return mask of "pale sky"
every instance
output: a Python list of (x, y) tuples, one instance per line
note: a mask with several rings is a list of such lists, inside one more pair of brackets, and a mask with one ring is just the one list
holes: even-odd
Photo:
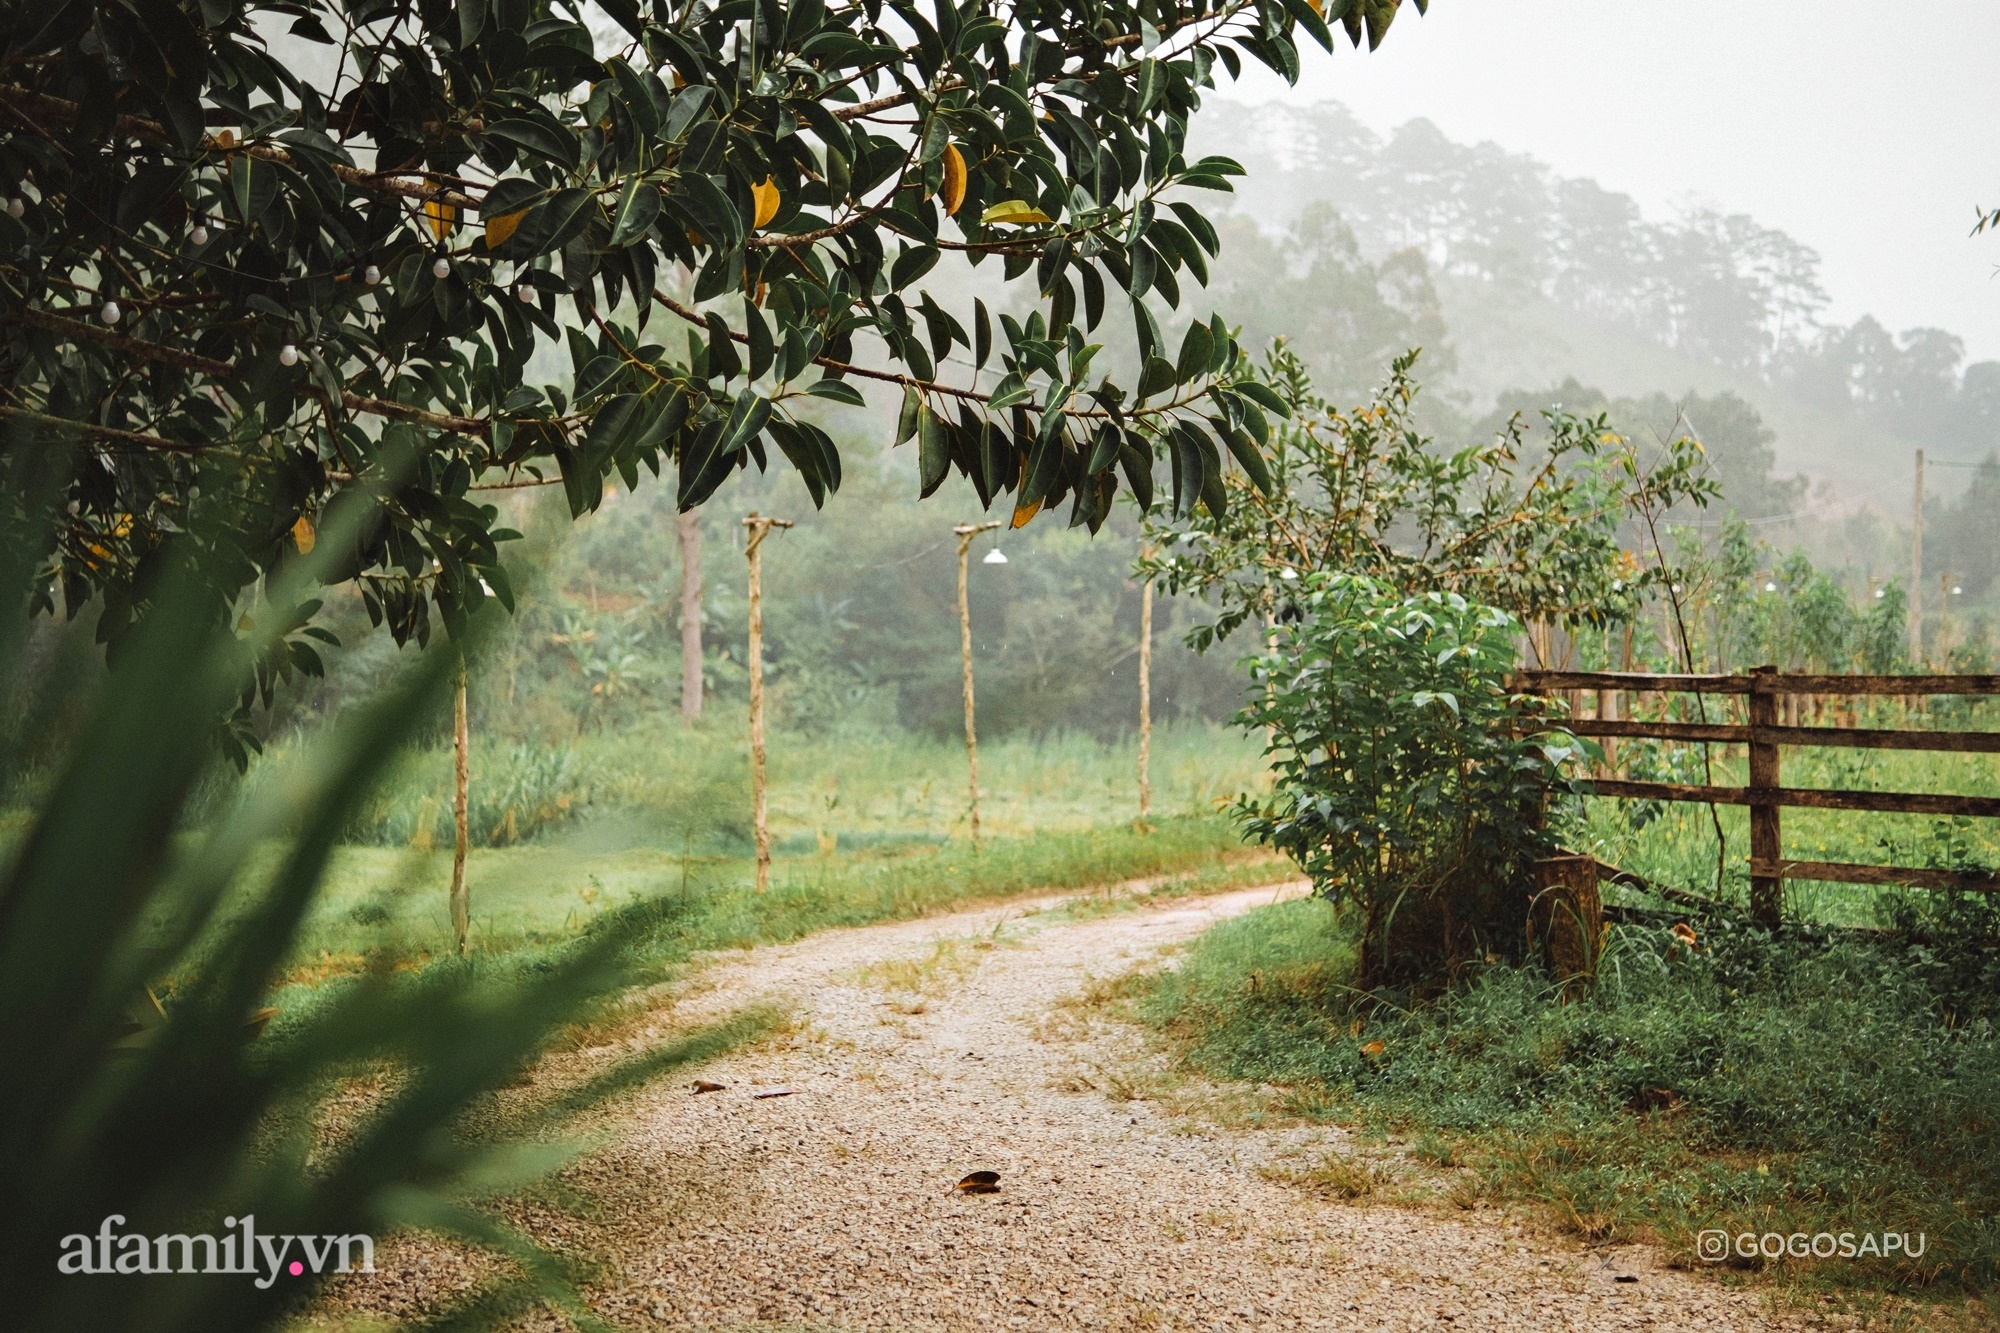
[(1653, 219), (1692, 199), (1780, 228), (1820, 252), (1831, 317), (1844, 322), (1871, 312), (1894, 331), (1923, 324), (1946, 328), (1964, 338), (1970, 360), (2000, 358), (2000, 235), (1967, 239), (1976, 206), (2000, 207), (2000, 0), (1931, 0), (1890, 6), (1871, 0), (1761, 0), (1715, 5), (1649, 0), (1434, 0), (1426, 17), (1406, 3), (1381, 48), (1371, 55), (1353, 52), (1341, 37), (1331, 58), (1309, 43), (1296, 89), (1265, 71), (1221, 92), (1234, 100), (1303, 104), (1336, 97), (1379, 132), (1421, 115), (1458, 141), (1490, 141), (1634, 197)]

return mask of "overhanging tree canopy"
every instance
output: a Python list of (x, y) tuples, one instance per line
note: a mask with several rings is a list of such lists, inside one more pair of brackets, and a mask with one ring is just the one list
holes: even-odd
[[(1233, 162), (1183, 157), (1184, 127), (1218, 68), (1233, 78), (1247, 56), (1296, 79), (1299, 37), (1379, 42), (1398, 0), (1122, 0), (1070, 6), (1036, 1), (596, 0), (596, 11), (526, 0), (71, 0), (7, 11), (0, 99), (0, 302), (7, 468), (18, 470), (71, 443), (75, 461), (43, 607), (105, 598), (107, 638), (138, 613), (170, 535), (194, 531), (222, 603), (313, 537), (313, 519), (338, 487), (364, 486), (381, 498), (381, 518), (342, 563), (401, 641), (509, 593), (488, 488), (561, 480), (574, 513), (596, 507), (608, 481), (675, 464), (684, 508), (776, 446), (819, 499), (841, 482), (834, 440), (795, 409), (812, 397), (856, 404), (865, 384), (904, 396), (898, 440), (917, 439), (926, 495), (956, 467), (989, 504), (1005, 495), (1019, 522), (1068, 498), (1072, 522), (1097, 526), (1123, 479), (1150, 506), (1156, 455), (1170, 460), (1174, 508), (1221, 504), (1224, 451), (1251, 459), (1282, 399), (1259, 384), (1221, 322), (1194, 323), (1176, 349), (1163, 341), (1149, 298), (1175, 305), (1217, 252), (1214, 230), (1177, 187), (1226, 189)], [(999, 263), (1040, 295), (1027, 320), (940, 306), (922, 282), (945, 250)], [(1135, 320), (1144, 371), (1127, 387), (1103, 378), (1087, 334), (1112, 315)], [(315, 88), (271, 52), (278, 32), (338, 52), (334, 82)], [(545, 392), (522, 382), (530, 355), (543, 340), (567, 345), (573, 374)], [(953, 351), (992, 373), (966, 387), (939, 373)], [(661, 290), (677, 264), (694, 279), (687, 304)]]

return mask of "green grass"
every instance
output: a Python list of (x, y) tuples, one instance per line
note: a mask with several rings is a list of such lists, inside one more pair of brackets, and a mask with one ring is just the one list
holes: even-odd
[(1208, 931), (1177, 969), (1134, 982), (1137, 1014), (1173, 1035), (1192, 1067), (1211, 1076), (1283, 1085), (1289, 1113), (1429, 1137), (1432, 1154), (1469, 1165), (1485, 1198), (1535, 1201), (1588, 1239), (1654, 1235), (1691, 1264), (1697, 1231), (1923, 1231), (1928, 1247), (1920, 1261), (1785, 1262), (1787, 1275), (1809, 1283), (1876, 1289), (1980, 1290), (1992, 1281), (2000, 1249), (2000, 924), (1983, 904), (1959, 908), (1957, 920), (1915, 923), (1933, 943), (1819, 934), (1775, 940), (1724, 921), (1699, 923), (1705, 937), (1698, 953), (1674, 947), (1664, 927), (1615, 927), (1599, 987), (1565, 1004), (1540, 969), (1499, 964), (1410, 1012), (1352, 990), (1353, 939), (1339, 912), (1318, 899), (1267, 907)]
[[(1083, 889), (1152, 875), (1207, 890), (1291, 873), (1283, 863), (1243, 845), (1233, 825), (1217, 814), (987, 839), (978, 851), (963, 842), (778, 858), (768, 894), (754, 892), (754, 864), (746, 858), (686, 855), (655, 848), (593, 849), (587, 840), (474, 851), (468, 863), (474, 946), (480, 956), (532, 953), (567, 939), (609, 915), (637, 904), (658, 904), (671, 921), (669, 955), (782, 941), (827, 928), (922, 916), (970, 902), (1049, 890)], [(287, 980), (310, 984), (360, 971), (376, 959), (420, 963), (449, 949), (446, 854), (350, 846), (337, 855)]]
[[(1275, 857), (1244, 846), (1236, 828), (1214, 808), (1217, 798), (1266, 781), (1255, 743), (1209, 727), (1165, 728), (1155, 737), (1152, 771), (1157, 819), (1136, 822), (1135, 747), (1072, 736), (1005, 741), (982, 748), (982, 848), (970, 846), (962, 746), (898, 733), (815, 739), (781, 734), (772, 739), (770, 806), (775, 851), (770, 892), (756, 894), (748, 834), (747, 763), (731, 730), (655, 724), (548, 748), (475, 745), (471, 765), (474, 844), (468, 863), (474, 968), (534, 968), (596, 925), (635, 910), (650, 923), (644, 953), (651, 976), (671, 975), (695, 952), (788, 940), (826, 928), (921, 916), (970, 902), (1160, 878), (1162, 893), (1219, 889), (1290, 873)], [(276, 1000), (286, 1023), (338, 994), (342, 980), (381, 966), (417, 971), (445, 962), (452, 946), (446, 892), (450, 876), (449, 751), (419, 750), (406, 755), (335, 855)], [(275, 845), (242, 877), (246, 900), (278, 858)], [(253, 768), (246, 789), (268, 780), (288, 758), (281, 747)], [(231, 793), (210, 793), (210, 816)]]
[[(471, 827), (476, 845), (517, 845), (589, 825), (600, 842), (717, 852), (748, 850), (750, 800), (747, 740), (737, 719), (712, 718), (691, 730), (658, 716), (621, 730), (585, 733), (557, 746), (475, 738), (471, 758)], [(897, 730), (868, 729), (815, 736), (776, 731), (768, 740), (769, 822), (775, 844), (782, 852), (935, 843), (969, 835), (966, 756), (961, 742)], [(1100, 827), (1137, 816), (1136, 743), (1066, 733), (986, 742), (980, 748), (982, 830), (994, 837)], [(1175, 815), (1211, 811), (1217, 801), (1268, 782), (1257, 740), (1231, 728), (1194, 724), (1159, 728), (1152, 743), (1151, 768), (1154, 813)], [(350, 832), (356, 842), (393, 847), (450, 845), (451, 755), (448, 747), (412, 750)], [(254, 769), (251, 782), (282, 758), (282, 749)]]

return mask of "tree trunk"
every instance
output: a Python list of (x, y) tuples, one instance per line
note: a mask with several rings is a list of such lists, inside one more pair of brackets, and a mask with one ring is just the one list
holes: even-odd
[(1593, 857), (1566, 854), (1535, 861), (1536, 895), (1531, 920), (1544, 960), (1554, 976), (1567, 987), (1595, 980), (1604, 917), (1599, 893), (1597, 864)]
[(698, 512), (691, 510), (679, 514), (677, 524), (681, 559), (680, 620), (682, 657), (681, 712), (684, 725), (700, 717), (703, 703), (703, 651), (701, 617), (701, 539)]

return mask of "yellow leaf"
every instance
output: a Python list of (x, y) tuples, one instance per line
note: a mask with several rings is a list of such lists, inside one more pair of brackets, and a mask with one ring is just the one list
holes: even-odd
[(485, 246), (491, 252), (505, 244), (521, 223), (529, 209), (524, 208), (508, 214), (487, 218), (485, 222), (484, 234)]
[(1042, 506), (1042, 501), (1038, 500), (1031, 505), (1018, 508), (1014, 511), (1010, 525), (1012, 529), (1018, 529), (1024, 526), (1033, 519)]
[(235, 138), (232, 130), (225, 128), (214, 137), (214, 142), (217, 147), (225, 150), (235, 147)]
[(981, 223), (988, 225), (1003, 223), (1021, 225), (1052, 223), (1054, 220), (1026, 201), (1017, 199), (999, 202), (991, 206), (982, 214)]
[(1308, 2), (1316, 14), (1324, 15), (1323, 0), (1308, 0)]
[(308, 517), (301, 515), (295, 522), (291, 530), (292, 541), (300, 554), (310, 554), (316, 543), (316, 531)]
[(1379, 1040), (1369, 1042), (1361, 1046), (1360, 1050), (1364, 1056), (1373, 1057), (1381, 1055), (1385, 1048), (1385, 1043)]
[(773, 180), (767, 177), (764, 181), (753, 187), (752, 193), (755, 206), (754, 227), (761, 228), (765, 226), (777, 215), (780, 203), (779, 192)]
[(424, 213), (435, 238), (441, 241), (452, 231), (455, 224), (457, 211), (455, 206), (433, 198), (424, 204)]
[(967, 184), (967, 174), (965, 162), (955, 144), (948, 144), (943, 154), (943, 174), (941, 190), (946, 215), (955, 215), (963, 203)]

